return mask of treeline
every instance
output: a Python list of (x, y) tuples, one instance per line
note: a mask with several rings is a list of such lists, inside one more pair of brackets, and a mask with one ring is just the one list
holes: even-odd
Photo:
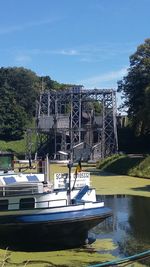
[[(118, 82), (118, 92), (121, 92), (123, 97), (124, 102), (120, 108), (124, 110), (126, 109), (129, 123), (124, 129), (118, 129), (119, 143), (119, 150), (123, 150), (129, 152), (138, 152), (143, 151), (150, 152), (150, 39), (146, 39), (144, 43), (139, 46), (133, 55), (130, 56), (130, 63), (127, 74), (122, 80)], [(25, 130), (31, 124), (36, 112), (36, 102), (39, 96), (42, 86), (46, 90), (54, 89), (57, 90), (71, 86), (67, 84), (61, 84), (51, 79), (49, 76), (41, 77), (32, 71), (21, 67), (5, 68), (1, 67), (0, 70), (0, 140), (18, 140), (22, 138)], [(102, 107), (94, 103), (95, 112), (100, 112), (101, 108)]]
[(130, 56), (130, 65), (127, 74), (122, 80), (118, 82), (118, 92), (122, 92), (124, 102), (121, 108), (127, 111), (129, 121), (128, 126), (126, 129), (119, 130), (119, 143), (121, 148), (132, 151), (139, 152), (141, 151), (150, 152), (150, 39), (146, 39), (144, 43), (139, 46), (134, 54)]
[(47, 90), (53, 89), (57, 90), (62, 89), (67, 86), (64, 84), (60, 84), (57, 82), (52, 80), (49, 76), (41, 77), (37, 75), (32, 71), (21, 67), (19, 68), (15, 67), (11, 68), (5, 68), (1, 67), (0, 70), (0, 140), (17, 140), (22, 138), (25, 130), (29, 124), (31, 124), (36, 112), (36, 102), (39, 96), (42, 86)]

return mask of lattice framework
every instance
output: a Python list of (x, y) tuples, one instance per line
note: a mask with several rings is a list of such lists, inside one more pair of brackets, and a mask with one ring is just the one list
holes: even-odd
[[(92, 131), (97, 131), (97, 134), (100, 141), (101, 149), (101, 156), (102, 158), (115, 153), (118, 149), (117, 131), (116, 124), (116, 92), (111, 89), (84, 89), (80, 86), (76, 86), (66, 90), (60, 91), (53, 91), (55, 90), (41, 92), (40, 96), (40, 100), (38, 105), (37, 118), (37, 129), (38, 135), (45, 133), (47, 135), (54, 134), (55, 142), (55, 147), (57, 147), (57, 142), (56, 137), (59, 133), (61, 136), (61, 149), (67, 151), (69, 146), (70, 151), (73, 151), (73, 147), (77, 144), (81, 143), (83, 134), (89, 131), (89, 136)], [(83, 103), (92, 101), (100, 103), (102, 106), (102, 126), (98, 129), (92, 129), (90, 125), (85, 127), (82, 122), (82, 107)], [(42, 120), (46, 120), (51, 124), (46, 128), (42, 127), (41, 124)], [(70, 146), (66, 142), (66, 136), (69, 136), (70, 140)], [(63, 114), (67, 114), (69, 120), (69, 124), (66, 118)], [(93, 146), (96, 144), (92, 143), (93, 144), (89, 144)], [(68, 108), (68, 113), (66, 112)]]

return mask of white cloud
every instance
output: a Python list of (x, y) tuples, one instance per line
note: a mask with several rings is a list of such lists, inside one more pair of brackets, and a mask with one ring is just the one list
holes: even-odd
[(29, 28), (36, 27), (52, 23), (58, 20), (60, 20), (60, 18), (53, 18), (49, 19), (45, 19), (37, 21), (33, 21), (23, 24), (15, 25), (1, 26), (0, 28), (0, 32), (1, 36), (3, 34), (7, 34), (19, 31), (25, 30)]
[(20, 64), (24, 65), (30, 62), (31, 61), (31, 57), (27, 55), (22, 55), (24, 54), (16, 56), (15, 61)]
[(102, 87), (102, 84), (107, 83), (113, 82), (112, 83), (114, 84), (115, 83), (125, 75), (127, 74), (127, 68), (125, 68), (127, 67), (123, 68), (119, 70), (106, 73), (98, 75), (85, 79), (79, 81), (79, 82), (77, 83), (82, 84), (87, 88), (90, 87), (88, 88), (98, 87), (96, 88)]
[(136, 45), (132, 43), (100, 43), (102, 44), (86, 45), (79, 48), (80, 54), (81, 55), (80, 60), (82, 62), (92, 63), (93, 62), (106, 62), (106, 60), (114, 59), (114, 57), (116, 61), (116, 58), (123, 56), (129, 57), (129, 55), (131, 55), (135, 49)]
[(65, 50), (66, 49), (62, 50), (55, 51), (56, 54), (58, 54), (70, 56), (75, 56), (80, 54), (77, 50), (73, 49), (69, 49), (68, 51), (67, 49)]
[[(125, 54), (129, 55), (133, 49), (130, 48), (133, 47), (133, 44), (118, 44), (120, 43), (109, 44), (105, 43), (105, 44), (88, 45), (88, 44), (81, 46), (66, 48), (61, 47), (57, 49), (53, 48), (47, 49), (35, 48), (31, 49), (27, 49), (19, 52), (22, 53), (30, 55), (42, 55), (42, 56), (46, 55), (51, 56), (51, 55), (73, 57), (77, 57), (78, 61), (84, 63), (99, 63), (105, 62), (109, 60), (120, 57)], [(32, 23), (32, 25), (37, 25), (41, 23), (45, 23), (49, 21), (40, 21), (42, 22)]]
[(58, 55), (71, 56), (75, 56), (80, 55), (80, 52), (78, 50), (72, 49), (60, 49), (56, 50), (50, 49), (41, 50), (43, 49), (38, 49), (34, 48), (36, 49), (26, 50), (22, 51), (22, 53), (25, 53), (31, 55)]

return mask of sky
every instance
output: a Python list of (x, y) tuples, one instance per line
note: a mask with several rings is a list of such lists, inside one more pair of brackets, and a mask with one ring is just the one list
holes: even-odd
[(117, 81), (121, 79), (127, 74), (127, 70), (129, 66), (129, 58), (136, 50), (139, 45), (143, 43), (145, 39), (150, 37), (150, 0), (0, 0), (0, 67), (24, 67), (33, 71), (38, 75), (43, 76), (49, 76), (54, 80), (61, 83), (67, 83), (84, 85), (85, 89), (92, 89), (117, 88)]

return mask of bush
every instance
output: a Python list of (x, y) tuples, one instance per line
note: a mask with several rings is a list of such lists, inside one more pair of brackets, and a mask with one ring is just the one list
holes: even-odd
[(150, 157), (149, 155), (145, 156), (140, 156), (136, 155), (132, 156), (122, 155), (114, 155), (112, 156), (100, 161), (97, 166), (97, 168), (101, 169), (101, 170), (118, 174), (125, 175), (135, 176), (137, 177), (150, 178)]

